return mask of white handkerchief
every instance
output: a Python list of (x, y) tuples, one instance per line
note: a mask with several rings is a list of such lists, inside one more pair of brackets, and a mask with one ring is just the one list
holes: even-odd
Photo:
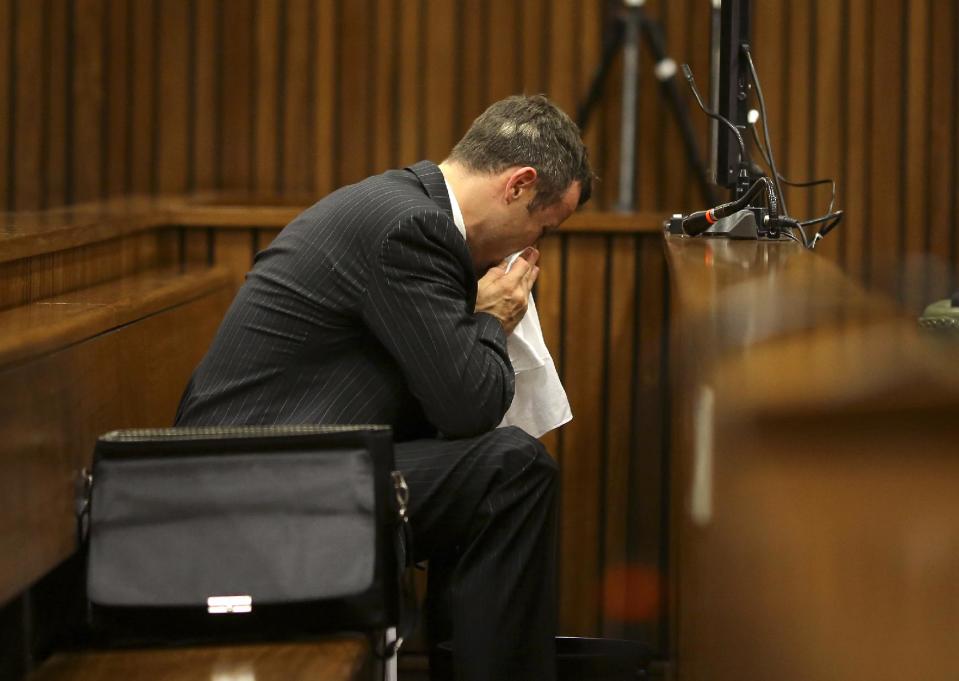
[[(530, 295), (526, 314), (508, 338), (508, 353), (515, 372), (515, 391), (514, 398), (500, 426), (517, 426), (534, 437), (538, 437), (570, 421), (572, 416), (567, 397), (544, 341), (541, 327), (532, 294)], [(454, 224), (462, 237), (466, 240), (466, 225), (456, 197), (451, 186), (444, 176), (450, 201)], [(519, 254), (510, 257), (507, 267), (507, 271)]]
[[(508, 351), (515, 374), (515, 394), (511, 405), (499, 427), (512, 425), (520, 428), (534, 437), (538, 437), (570, 421), (572, 416), (568, 399), (545, 343), (533, 296), (530, 295), (526, 314), (508, 338), (507, 343)], [(510, 260), (509, 267), (519, 255), (515, 254)]]

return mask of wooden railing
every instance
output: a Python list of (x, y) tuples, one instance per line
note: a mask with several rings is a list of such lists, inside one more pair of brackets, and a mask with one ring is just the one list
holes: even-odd
[(770, 679), (798, 681), (953, 678), (959, 658), (956, 635), (959, 627), (959, 495), (955, 416), (959, 403), (959, 357), (954, 340), (923, 336), (916, 324), (887, 301), (867, 293), (826, 260), (790, 242), (737, 242), (669, 237), (666, 246), (673, 288), (673, 359), (674, 375), (671, 638), (679, 679)]

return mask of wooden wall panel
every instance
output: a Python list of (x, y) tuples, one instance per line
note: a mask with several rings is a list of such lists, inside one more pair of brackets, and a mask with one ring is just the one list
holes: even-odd
[[(338, 161), (336, 185), (342, 185), (357, 182), (370, 174), (370, 163), (372, 152), (370, 136), (372, 115), (370, 104), (371, 89), (369, 75), (371, 66), (370, 13), (371, 8), (369, 0), (359, 0), (341, 4), (337, 46), (338, 80), (337, 99), (340, 128), (335, 143), (336, 154)], [(419, 83), (422, 76), (419, 67), (413, 75)], [(417, 15), (418, 28), (421, 20)]]
[[(393, 133), (395, 117), (394, 112), (397, 93), (397, 81), (396, 48), (397, 33), (396, 26), (398, 10), (393, 0), (376, 0), (375, 15), (375, 56), (373, 106), (373, 120), (371, 136), (372, 152), (372, 165), (375, 172), (380, 172), (395, 165), (396, 152), (395, 137)], [(447, 115), (447, 125), (453, 125), (453, 116)]]
[(254, 132), (255, 92), (253, 86), (255, 69), (256, 37), (255, 8), (252, 0), (232, 0), (219, 5), (217, 32), (220, 49), (217, 78), (218, 84), (218, 117), (216, 150), (218, 154), (218, 186), (234, 189), (249, 190), (253, 188), (255, 170), (252, 166)]
[(127, 160), (127, 184), (125, 193), (148, 194), (155, 190), (155, 137), (156, 117), (154, 113), (159, 103), (155, 101), (155, 45), (159, 39), (155, 22), (156, 12), (154, 5), (158, 0), (131, 0), (129, 7), (127, 38), (130, 42), (127, 74), (130, 98), (126, 128)]
[(193, 4), (190, 24), (192, 65), (191, 72), (191, 117), (190, 126), (191, 164), (188, 173), (188, 189), (217, 187), (217, 137), (216, 130), (219, 124), (219, 112), (217, 106), (217, 68), (220, 51), (217, 10), (219, 5), (217, 0), (197, 0)]
[(184, 172), (189, 166), (190, 151), (188, 147), (189, 136), (190, 94), (189, 82), (191, 69), (195, 68), (190, 59), (190, 6), (183, 3), (163, 4), (160, 14), (158, 56), (158, 120), (156, 158), (157, 170), (156, 191), (163, 194), (183, 193), (188, 187), (188, 173)]
[[(933, 2), (929, 16), (928, 41), (917, 45), (912, 49), (927, 51), (932, 56), (925, 95), (918, 100), (926, 103), (928, 119), (927, 125), (918, 124), (919, 130), (926, 130), (926, 138), (921, 144), (927, 147), (929, 155), (928, 172), (919, 171), (919, 176), (927, 181), (926, 191), (920, 195), (929, 209), (925, 248), (932, 257), (954, 262), (956, 234), (955, 196), (959, 190), (959, 179), (956, 175), (956, 119), (959, 115), (954, 109), (959, 93), (955, 45), (959, 38), (959, 3), (953, 3), (951, 17), (942, 9), (949, 3)], [(918, 227), (924, 222), (918, 216), (908, 215), (909, 224)], [(943, 111), (953, 111), (951, 118), (938, 114)], [(951, 60), (939, 59), (938, 55), (951, 55)]]
[(42, 155), (43, 119), (40, 108), (44, 78), (41, 61), (35, 58), (36, 46), (43, 43), (44, 7), (40, 2), (16, 2), (15, 6), (14, 39), (15, 44), (12, 79), (15, 84), (13, 98), (15, 112), (14, 135), (11, 147), (15, 165), (12, 173), (14, 177), (14, 207), (23, 210), (36, 209), (40, 207), (42, 180)]
[(570, 254), (566, 270), (565, 320), (576, 320), (564, 326), (562, 378), (569, 396), (574, 418), (563, 430), (562, 447), (558, 454), (561, 466), (562, 494), (560, 529), (560, 616), (563, 632), (572, 635), (590, 635), (598, 630), (600, 623), (599, 554), (602, 544), (598, 545), (603, 479), (601, 468), (605, 447), (603, 397), (607, 309), (598, 300), (604, 295), (607, 266), (607, 242), (603, 236), (570, 236)]
[[(890, 290), (896, 287), (894, 267), (902, 254), (898, 250), (898, 230), (904, 227), (899, 202), (891, 203), (890, 197), (904, 198), (901, 191), (902, 133), (902, 104), (905, 100), (900, 97), (890, 102), (889, 90), (903, 91), (902, 49), (904, 20), (902, 3), (884, 3), (881, 11), (873, 11), (871, 30), (873, 45), (870, 56), (870, 97), (867, 103), (872, 118), (867, 141), (870, 147), (869, 174), (871, 183), (869, 233), (866, 242), (869, 264), (866, 273), (867, 281), (883, 282)], [(888, 45), (899, 44), (900, 50), (889, 50)]]
[[(814, 5), (814, 17), (812, 24), (819, 27), (820, 38), (811, 53), (814, 63), (812, 77), (820, 96), (810, 100), (815, 109), (812, 120), (813, 130), (810, 152), (812, 156), (809, 175), (816, 178), (829, 177), (837, 178), (840, 166), (841, 146), (843, 142), (839, 123), (844, 99), (840, 70), (836, 65), (841, 63), (842, 19), (842, 4), (833, 0), (817, 0)], [(811, 203), (807, 215), (820, 214), (830, 207), (831, 188), (827, 185), (809, 191)], [(825, 256), (835, 260), (839, 252), (839, 238), (842, 233), (842, 228), (817, 246)]]
[(13, 206), (11, 182), (14, 163), (13, 162), (12, 147), (14, 136), (12, 125), (13, 116), (11, 111), (12, 105), (15, 100), (12, 69), (15, 25), (13, 7), (14, 0), (0, 0), (0, 98), (0, 134), (0, 207), (7, 208)]
[[(546, 92), (572, 113), (592, 77), (612, 4), (593, 0), (534, 0), (520, 4), (495, 0), (96, 0), (0, 1), (0, 125), (0, 208), (35, 208), (117, 194), (219, 189), (320, 196), (346, 182), (427, 156), (439, 161), (473, 118), (494, 99), (512, 92)], [(957, 226), (951, 198), (956, 182), (956, 0), (929, 2), (854, 0), (777, 1), (754, 3), (755, 55), (767, 97), (772, 140), (783, 173), (799, 180), (828, 175), (839, 179), (839, 206), (846, 210), (845, 224), (821, 246), (823, 255), (840, 261), (849, 271), (913, 301), (940, 294), (952, 276)], [(641, 55), (636, 208), (667, 213), (700, 207), (703, 201), (682, 153), (680, 134), (651, 73), (654, 61), (646, 44)], [(645, 12), (663, 26), (669, 57), (690, 63), (704, 91), (709, 82), (709, 9), (691, 0), (649, 0)], [(619, 61), (617, 57), (586, 138), (600, 175), (595, 206), (608, 206), (615, 198), (618, 173)], [(822, 210), (828, 201), (828, 189), (788, 189), (788, 204), (800, 218)], [(690, 105), (691, 119), (705, 153), (708, 120)], [(932, 274), (919, 276), (925, 262)]]
[(279, 191), (279, 163), (282, 147), (282, 129), (279, 115), (281, 111), (280, 100), (283, 88), (285, 72), (280, 68), (281, 40), (280, 31), (281, 9), (279, 3), (272, 0), (255, 0), (255, 63), (254, 154), (255, 159), (253, 168), (254, 190), (259, 195), (269, 195)]
[[(311, 36), (310, 17), (310, 6), (307, 0), (290, 0), (286, 7), (284, 30), (281, 46), (285, 50), (283, 64), (286, 75), (283, 88), (282, 157), (277, 184), (277, 192), (298, 195), (307, 194), (313, 190), (312, 166), (311, 159), (315, 145), (312, 138), (313, 133), (311, 112), (314, 98), (311, 93), (312, 73), (315, 64), (310, 57)], [(375, 144), (375, 139), (370, 139), (370, 145)]]
[[(104, 75), (106, 92), (104, 111), (104, 124), (106, 132), (104, 142), (103, 194), (108, 195), (123, 195), (127, 187), (130, 132), (127, 126), (130, 120), (128, 114), (131, 104), (131, 80), (129, 76), (129, 58), (132, 48), (130, 40), (135, 38), (128, 30), (132, 10), (128, 1), (117, 0), (105, 15), (105, 49), (106, 59)], [(64, 201), (49, 201), (47, 205), (58, 205)], [(65, 8), (66, 3), (53, 3)]]
[(315, 72), (315, 107), (314, 124), (316, 145), (313, 150), (314, 158), (314, 173), (315, 189), (318, 196), (325, 195), (335, 188), (334, 156), (335, 140), (337, 135), (335, 111), (336, 87), (336, 60), (335, 43), (337, 34), (336, 7), (334, 0), (320, 0), (314, 12), (314, 31), (316, 38), (313, 56), (316, 65)]

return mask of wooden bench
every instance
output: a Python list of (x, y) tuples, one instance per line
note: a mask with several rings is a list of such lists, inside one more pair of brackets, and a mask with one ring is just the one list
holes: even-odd
[(75, 482), (81, 469), (89, 465), (96, 436), (114, 428), (170, 426), (182, 388), (207, 348), (235, 292), (236, 273), (186, 258), (180, 230), (171, 220), (170, 201), (127, 200), (34, 214), (0, 215), (0, 422), (0, 560), (0, 681), (16, 681), (32, 670), (29, 678), (67, 680), (129, 678), (186, 681), (193, 679), (367, 679), (375, 671), (365, 637), (341, 637), (315, 642), (125, 651), (57, 650), (81, 620), (79, 570), (74, 509)]

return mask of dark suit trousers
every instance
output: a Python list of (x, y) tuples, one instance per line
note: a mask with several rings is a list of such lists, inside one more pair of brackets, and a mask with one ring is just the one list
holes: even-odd
[(396, 444), (396, 465), (404, 474), (410, 488), (411, 519), (417, 560), (429, 560), (429, 583), (426, 608), (430, 645), (452, 638), (456, 681), (552, 681), (555, 677), (555, 647), (556, 605), (555, 601), (556, 517), (558, 466), (538, 441), (517, 428), (501, 428), (478, 437), (460, 440), (422, 440)]

